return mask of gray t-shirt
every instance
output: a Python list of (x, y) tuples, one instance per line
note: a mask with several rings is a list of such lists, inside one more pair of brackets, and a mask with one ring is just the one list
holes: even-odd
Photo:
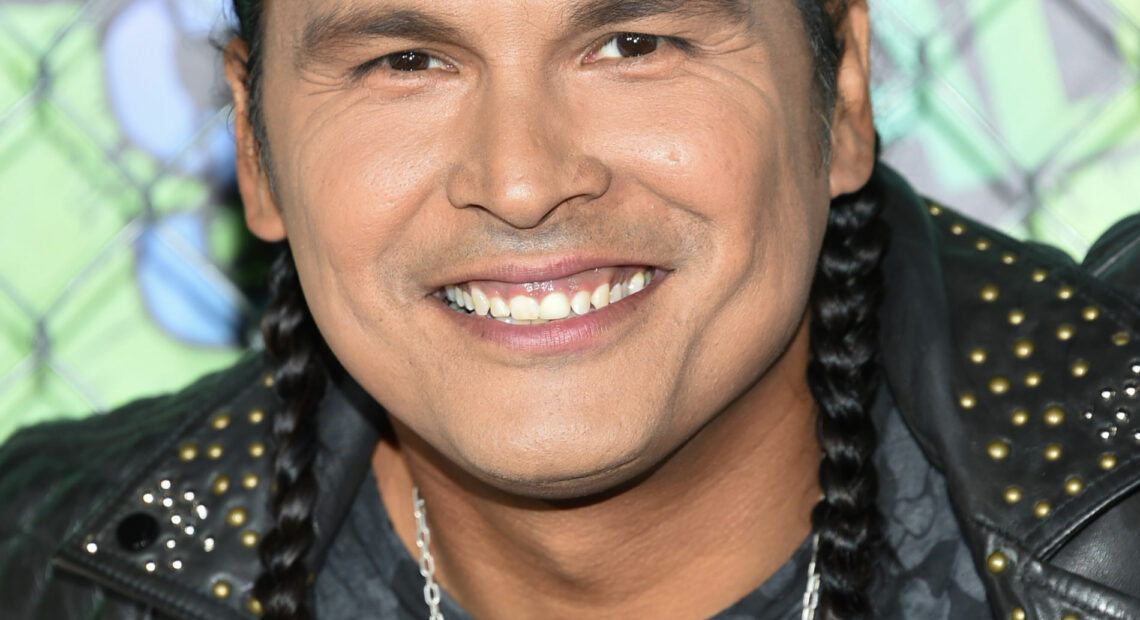
[[(876, 618), (895, 620), (919, 618), (923, 620), (977, 619), (991, 617), (979, 576), (953, 516), (943, 477), (929, 464), (884, 390), (874, 413), (881, 445), (876, 455), (880, 488), (879, 504), (885, 517), (885, 530), (890, 552), (881, 559), (871, 592)], [(408, 620), (422, 620), (428, 617), (418, 566), (393, 531), (372, 474), (362, 484), (353, 505), (329, 549), (315, 584), (314, 603), (316, 618), (326, 620), (373, 618)], [(717, 620), (799, 620), (810, 554), (809, 537), (773, 576), (740, 601), (713, 617)], [(469, 616), (444, 592), (441, 610), (447, 620), (471, 620)]]

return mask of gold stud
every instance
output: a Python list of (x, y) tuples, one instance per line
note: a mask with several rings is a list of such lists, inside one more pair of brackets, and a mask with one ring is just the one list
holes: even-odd
[(185, 444), (180, 447), (178, 452), (180, 460), (187, 462), (193, 461), (198, 456), (198, 449), (196, 445), (192, 444)]
[(960, 396), (959, 402), (962, 408), (967, 409), (973, 409), (977, 404), (977, 399), (975, 395), (971, 393), (965, 393)]
[(1066, 341), (1071, 340), (1075, 333), (1075, 328), (1069, 324), (1063, 324), (1057, 328), (1056, 335), (1059, 340)]
[(259, 478), (256, 474), (252, 473), (248, 473), (243, 476), (242, 483), (243, 487), (249, 490), (256, 488), (259, 482)]
[(246, 530), (241, 535), (241, 541), (242, 545), (248, 548), (252, 548), (257, 546), (259, 538), (257, 533), (251, 530)]
[(212, 483), (212, 490), (217, 495), (223, 495), (228, 491), (229, 485), (229, 480), (227, 476), (223, 475), (218, 475)]
[(263, 609), (261, 603), (255, 598), (251, 598), (247, 603), (247, 608), (249, 612), (257, 616), (263, 615)]
[(942, 207), (934, 204), (930, 204), (928, 208), (931, 215), (938, 216), (942, 215), (944, 211)]
[(268, 373), (263, 376), (262, 382), (264, 386), (268, 388), (274, 386), (275, 382), (274, 377), (272, 373)]
[(231, 592), (231, 587), (229, 583), (225, 581), (218, 581), (213, 586), (212, 591), (214, 596), (221, 599), (228, 598)]
[(1016, 326), (1021, 324), (1025, 321), (1026, 317), (1026, 313), (1020, 309), (1016, 309), (1009, 312), (1008, 319), (1011, 324)]
[(1001, 259), (1004, 264), (1009, 265), (1015, 264), (1017, 261), (1017, 256), (1010, 252), (1004, 252)]
[(255, 442), (249, 446), (249, 454), (254, 458), (259, 458), (263, 456), (265, 452), (265, 447), (264, 443), (260, 442)]
[(1022, 490), (1016, 486), (1009, 486), (1004, 493), (1004, 498), (1007, 503), (1013, 504), (1019, 502), (1022, 498)]
[(1031, 277), (1033, 281), (1039, 283), (1043, 282), (1047, 279), (1048, 275), (1047, 271), (1043, 269), (1037, 269), (1032, 272)]
[(1043, 416), (1045, 423), (1049, 426), (1058, 426), (1063, 423), (1065, 416), (1064, 410), (1059, 407), (1055, 406), (1046, 409)]
[(1034, 515), (1038, 518), (1045, 518), (1051, 511), (1051, 504), (1047, 501), (1043, 500), (1038, 502), (1033, 506)]
[(973, 363), (978, 364), (983, 364), (987, 359), (988, 355), (985, 349), (981, 348), (976, 348), (970, 352), (970, 358)]
[(991, 243), (988, 239), (984, 238), (979, 238), (975, 243), (976, 249), (980, 251), (986, 251), (990, 249)]
[(1125, 346), (1129, 344), (1130, 340), (1130, 335), (1126, 332), (1117, 332), (1112, 337), (1112, 341), (1115, 346)]
[(1062, 447), (1058, 444), (1049, 444), (1044, 451), (1044, 456), (1047, 461), (1058, 461), (1062, 455)]
[(979, 296), (986, 302), (992, 302), (998, 299), (1000, 295), (1000, 291), (998, 287), (991, 284), (982, 287), (979, 292)]
[(247, 519), (247, 513), (244, 509), (239, 507), (240, 508), (233, 508), (227, 513), (226, 520), (228, 524), (234, 527), (239, 527), (245, 523)]
[(1066, 492), (1070, 495), (1078, 495), (1083, 489), (1083, 482), (1079, 477), (1073, 476), (1066, 480), (1065, 487)]
[(1074, 294), (1074, 290), (1071, 286), (1067, 285), (1063, 285), (1057, 290), (1057, 294), (1058, 298), (1064, 300), (1068, 300), (1072, 298)]
[(206, 453), (208, 458), (212, 460), (216, 460), (220, 458), (223, 454), (224, 450), (222, 445), (215, 443), (208, 446)]
[(212, 418), (210, 424), (213, 429), (218, 430), (223, 430), (231, 423), (231, 416), (225, 413), (221, 413)]
[(1009, 391), (1011, 384), (1008, 378), (999, 376), (1000, 377), (995, 377), (990, 380), (989, 385), (990, 390), (995, 394), (1003, 394)]
[(1041, 384), (1042, 377), (1041, 373), (1033, 371), (1026, 374), (1024, 381), (1027, 387), (1037, 387)]
[(1016, 357), (1023, 359), (1029, 358), (1033, 354), (1035, 349), (1032, 341), (1026, 340), (1020, 340), (1014, 344), (1014, 353)]
[(1023, 409), (1015, 410), (1011, 415), (1011, 423), (1015, 426), (1023, 426), (1028, 423), (1030, 417), (1028, 412)]
[(967, 227), (963, 223), (959, 222), (954, 222), (950, 227), (950, 231), (953, 235), (958, 236), (963, 235), (967, 231)]
[(1008, 557), (1003, 553), (999, 551), (992, 552), (987, 559), (987, 569), (994, 574), (999, 574), (1005, 571), (1009, 563)]
[(1020, 607), (1015, 607), (1011, 612), (1010, 616), (1011, 620), (1026, 620), (1027, 616), (1025, 610)]
[(1069, 613), (1062, 617), (1062, 620), (1079, 620), (1079, 616), (1076, 614)]
[(263, 410), (259, 408), (254, 408), (256, 409), (251, 410), (248, 417), (250, 424), (260, 424), (264, 420), (265, 414)]
[(1110, 470), (1114, 468), (1117, 463), (1117, 459), (1115, 455), (1111, 453), (1108, 453), (1101, 456), (1099, 462), (1100, 467), (1104, 470)]
[(1094, 306), (1089, 306), (1084, 308), (1082, 312), (1082, 316), (1085, 320), (1090, 322), (1098, 319), (1100, 315), (1100, 309)]
[(1086, 376), (1089, 370), (1089, 363), (1082, 360), (1078, 360), (1072, 364), (1070, 369), (1073, 376), (1078, 378)]
[(1008, 443), (1004, 441), (995, 441), (988, 444), (987, 451), (990, 457), (995, 460), (1001, 460), (1007, 458), (1010, 452), (1010, 447)]

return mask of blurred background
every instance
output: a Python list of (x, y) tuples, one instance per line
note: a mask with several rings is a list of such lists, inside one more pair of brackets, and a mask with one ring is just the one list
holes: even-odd
[[(231, 23), (225, 0), (0, 0), (0, 442), (19, 426), (50, 418), (103, 412), (136, 397), (176, 389), (202, 373), (228, 365), (256, 341), (256, 324), (262, 303), (266, 249), (245, 233), (235, 197), (228, 92), (220, 77), (218, 43), (224, 41)], [(887, 159), (927, 195), (1020, 237), (1056, 244), (1079, 259), (1098, 235), (1122, 215), (1140, 210), (1140, 0), (870, 0), (874, 24), (874, 99)]]

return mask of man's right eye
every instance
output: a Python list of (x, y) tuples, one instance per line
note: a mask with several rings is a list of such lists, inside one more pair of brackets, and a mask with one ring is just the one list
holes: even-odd
[(366, 68), (379, 66), (386, 67), (395, 71), (408, 72), (423, 71), (431, 69), (446, 69), (449, 65), (444, 61), (428, 53), (412, 50), (405, 50), (380, 57), (369, 63)]

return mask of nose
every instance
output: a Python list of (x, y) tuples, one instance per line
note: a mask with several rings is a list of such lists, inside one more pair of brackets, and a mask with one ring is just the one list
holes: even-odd
[(570, 107), (539, 81), (529, 82), (517, 79), (505, 84), (491, 85), (480, 91), (464, 119), (469, 139), (448, 182), (447, 193), (451, 204), (458, 208), (480, 208), (517, 229), (530, 229), (538, 226), (562, 205), (594, 199), (604, 194), (610, 183), (611, 173), (600, 160), (584, 152), (585, 139), (579, 126), (576, 134)]

